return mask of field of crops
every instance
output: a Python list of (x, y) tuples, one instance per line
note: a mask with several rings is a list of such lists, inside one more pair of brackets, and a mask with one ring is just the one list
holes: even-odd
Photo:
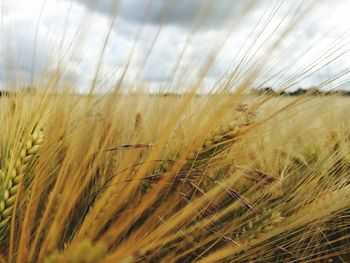
[(133, 263), (330, 262), (350, 262), (350, 29), (350, 0), (248, 0), (3, 0), (0, 4), (0, 263)]
[(249, 261), (294, 262), (348, 260), (350, 191), (349, 185), (350, 145), (349, 98), (337, 96), (318, 97), (308, 96), (288, 98), (236, 94), (166, 96), (156, 95), (82, 96), (62, 94), (51, 95), (43, 93), (25, 95), (19, 94), (1, 98), (0, 115), (1, 170), (0, 175), (0, 235), (2, 262), (134, 262), (245, 262)]

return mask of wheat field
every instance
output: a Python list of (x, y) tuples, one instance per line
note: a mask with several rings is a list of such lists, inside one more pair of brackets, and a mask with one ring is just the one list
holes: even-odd
[[(165, 88), (149, 91), (145, 88), (149, 83), (125, 81), (130, 61), (126, 63), (124, 71), (107, 93), (99, 90), (111, 76), (101, 74), (103, 50), (94, 77), (82, 93), (65, 73), (65, 64), (60, 62), (54, 70), (42, 70), (28, 88), (19, 88), (16, 77), (1, 87), (8, 87), (0, 96), (0, 262), (90, 263), (99, 262), (114, 263), (176, 262), (350, 262), (350, 99), (344, 95), (307, 92), (299, 96), (291, 96), (270, 92), (257, 96), (255, 83), (265, 68), (269, 72), (269, 57), (263, 52), (263, 46), (244, 54), (239, 64), (219, 78), (214, 89), (202, 88), (225, 39), (219, 39), (217, 45), (196, 68), (199, 72), (193, 77), (178, 67), (185, 52), (179, 56)], [(268, 51), (276, 48), (296, 22), (292, 19), (276, 39), (271, 36), (266, 39), (271, 41)], [(350, 67), (328, 78), (327, 86), (347, 75)], [(323, 62), (330, 63), (335, 57), (316, 57), (316, 64), (322, 68)], [(265, 21), (270, 24), (276, 8), (271, 10)], [(291, 87), (289, 81), (277, 87), (284, 91)], [(295, 81), (306, 73), (302, 71), (291, 77)], [(346, 87), (347, 79), (331, 88)], [(312, 70), (314, 65), (304, 65), (304, 70)], [(172, 85), (179, 85), (179, 90), (173, 93)], [(322, 50), (325, 54), (334, 54), (331, 47), (327, 52)], [(244, 63), (255, 60), (254, 67)], [(305, 14), (297, 8), (296, 16)], [(257, 28), (258, 32), (264, 33), (264, 28)], [(119, 16), (114, 12), (110, 20)], [(74, 51), (84, 53), (77, 47)]]
[(349, 102), (341, 97), (302, 97), (293, 99), (241, 96), (237, 94), (198, 97), (184, 96), (135, 96), (91, 97), (37, 94), (23, 95), (1, 98), (2, 189), (1, 216), (1, 247), (3, 261), (74, 262), (187, 262), (197, 260), (201, 262), (273, 261), (318, 261), (324, 259), (347, 259), (348, 230), (348, 177), (350, 156), (349, 147)]

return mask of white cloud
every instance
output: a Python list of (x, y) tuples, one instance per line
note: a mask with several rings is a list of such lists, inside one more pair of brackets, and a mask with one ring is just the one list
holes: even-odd
[[(350, 2), (345, 0), (316, 2), (312, 10), (303, 17), (272, 51), (270, 49), (291, 20), (295, 1), (283, 3), (258, 39), (253, 39), (264, 27), (264, 18), (254, 30), (255, 25), (265, 12), (265, 19), (281, 1), (258, 1), (258, 4), (250, 8), (248, 13), (241, 17), (243, 5), (238, 5), (236, 11), (223, 8), (229, 5), (230, 1), (221, 0), (207, 10), (205, 22), (190, 13), (203, 7), (203, 1), (194, 0), (186, 1), (186, 5), (180, 1), (164, 24), (160, 23), (162, 1), (152, 0), (152, 12), (145, 24), (142, 19), (147, 0), (123, 1), (106, 47), (100, 69), (99, 87), (105, 91), (113, 87), (125, 67), (133, 47), (134, 52), (124, 81), (126, 87), (133, 87), (138, 83), (150, 84), (155, 89), (165, 85), (171, 78), (174, 68), (189, 35), (191, 37), (180, 63), (174, 83), (182, 83), (171, 88), (176, 89), (185, 89), (190, 87), (187, 77), (193, 80), (210, 53), (222, 43), (228, 31), (232, 30), (205, 79), (204, 86), (207, 90), (229, 68), (234, 69), (243, 58), (244, 64), (236, 77), (236, 81), (249, 75), (254, 67), (266, 60), (254, 85), (259, 85), (284, 68), (283, 72), (264, 85), (281, 86), (291, 77), (293, 86), (314, 85), (342, 70), (350, 67), (350, 57), (348, 52), (306, 79), (294, 77), (305, 68), (310, 69), (312, 61), (317, 62), (325, 56), (324, 64), (348, 48), (350, 42), (345, 30), (349, 30), (350, 20), (346, 10), (350, 10)], [(101, 52), (112, 18), (108, 14), (111, 0), (98, 2), (95, 7), (87, 1), (49, 0), (35, 0), (31, 1), (7, 0), (3, 6), (3, 22), (1, 28), (1, 42), (0, 77), (3, 84), (18, 77), (22, 83), (28, 83), (32, 74), (33, 55), (35, 55), (35, 76), (38, 80), (43, 72), (53, 72), (59, 61), (67, 78), (75, 80), (80, 91), (86, 91), (95, 75)], [(343, 41), (333, 53), (326, 50), (343, 37)], [(145, 65), (146, 56), (159, 29), (159, 35)], [(191, 33), (191, 26), (200, 20), (201, 27)], [(142, 26), (142, 33), (135, 44), (136, 36)], [(271, 32), (282, 22), (276, 32)], [(318, 67), (324, 65), (316, 63)]]

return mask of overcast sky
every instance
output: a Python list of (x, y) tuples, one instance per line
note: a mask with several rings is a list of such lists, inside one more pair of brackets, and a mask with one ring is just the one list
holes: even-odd
[[(204, 80), (201, 84), (204, 90), (208, 90), (231, 74), (232, 78), (229, 84), (233, 88), (243, 83), (248, 77), (256, 80), (250, 85), (257, 86), (292, 87), (322, 85), (326, 88), (347, 88), (348, 75), (346, 69), (350, 68), (350, 55), (347, 51), (350, 47), (350, 14), (350, 0), (300, 1), (261, 0), (257, 1), (241, 0), (130, 0), (119, 1), (105, 0), (4, 0), (1, 7), (1, 36), (0, 80), (3, 86), (11, 82), (17, 85), (42, 80), (43, 76), (54, 72), (60, 66), (61, 79), (67, 82), (75, 82), (80, 91), (88, 91), (98, 67), (97, 88), (103, 91), (111, 89), (122, 75), (127, 64), (128, 66), (123, 82), (124, 87), (133, 88), (142, 86), (154, 89), (188, 90), (198, 77), (204, 75)], [(339, 74), (343, 75), (334, 82), (324, 82)], [(210, 60), (210, 69), (205, 71)]]

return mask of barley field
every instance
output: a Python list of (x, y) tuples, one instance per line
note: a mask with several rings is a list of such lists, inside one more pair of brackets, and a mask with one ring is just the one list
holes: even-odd
[(2, 193), (1, 210), (1, 249), (4, 261), (10, 260), (49, 262), (185, 262), (289, 261), (347, 260), (349, 191), (348, 180), (350, 158), (349, 99), (335, 96), (325, 97), (270, 98), (232, 94), (209, 96), (120, 95), (111, 97), (38, 94), (22, 95), (1, 98), (1, 143), (2, 147), (1, 172)]
[[(140, 28), (122, 53), (128, 53), (127, 60), (110, 58), (109, 48), (117, 53), (115, 21), (119, 21), (125, 43), (130, 33), (122, 7), (127, 1), (111, 1), (108, 17), (98, 1), (65, 1), (51, 0), (46, 2), (18, 3), (13, 8), (9, 2), (2, 3), (1, 12), (0, 43), (15, 39), (15, 33), (24, 31), (30, 36), (35, 35), (33, 46), (20, 39), (14, 46), (1, 45), (3, 57), (0, 66), (0, 262), (89, 263), (210, 262), (350, 262), (350, 113), (348, 49), (350, 30), (340, 37), (334, 27), (335, 42), (330, 43), (325, 30), (320, 42), (310, 46), (320, 52), (310, 56), (304, 48), (296, 59), (291, 52), (286, 61), (280, 52), (277, 57), (272, 53), (280, 45), (288, 51), (293, 27), (300, 33), (298, 22), (308, 18), (318, 4), (304, 1), (271, 1), (266, 10), (260, 5), (265, 1), (248, 1), (249, 5), (232, 10), (235, 19), (247, 24), (252, 34), (243, 34), (244, 44), (228, 67), (219, 74), (221, 51), (225, 49), (224, 43), (240, 38), (239, 32), (231, 31), (237, 20), (207, 26), (205, 18), (217, 20), (210, 12), (220, 7), (209, 1), (204, 4), (190, 0), (177, 10), (175, 1), (165, 1), (157, 21), (152, 15), (157, 8), (157, 1), (148, 1)], [(89, 49), (83, 37), (99, 38), (97, 34), (89, 33), (97, 24), (106, 29), (97, 52)], [(34, 13), (34, 28), (25, 19), (20, 30), (10, 26), (18, 20), (22, 4)], [(181, 28), (190, 28), (182, 50), (174, 32), (166, 36), (173, 42), (170, 46), (161, 36), (163, 27), (180, 34)], [(71, 35), (72, 19), (82, 10), (86, 12), (76, 31)], [(317, 84), (301, 92), (297, 88), (312, 72), (317, 76), (308, 80)], [(44, 37), (50, 44), (40, 42), (42, 31), (48, 26), (58, 37), (58, 46), (52, 34)], [(189, 7), (202, 10), (193, 21), (185, 15)], [(50, 53), (51, 62), (46, 67), (41, 64), (41, 53)], [(31, 54), (23, 57), (10, 52), (25, 50), (26, 45), (30, 46)], [(92, 58), (98, 58), (91, 72), (85, 71)], [(141, 38), (151, 28), (156, 32), (154, 38)], [(224, 31), (226, 37), (211, 35), (214, 30)], [(249, 22), (248, 10), (252, 12), (256, 27)], [(266, 87), (270, 79), (276, 79), (274, 88)], [(136, 9), (128, 10), (129, 16), (140, 15)], [(299, 71), (289, 72), (300, 59)], [(156, 45), (166, 42), (167, 53)], [(173, 61), (170, 50), (180, 50)], [(66, 18), (55, 26), (53, 18)], [(20, 66), (29, 70), (30, 82)], [(153, 81), (142, 75), (157, 75)], [(229, 52), (224, 54), (224, 60), (230, 61)], [(170, 68), (169, 76), (159, 74)], [(200, 46), (204, 40), (213, 46)], [(197, 30), (202, 38), (196, 43)], [(282, 9), (282, 15), (272, 19)], [(152, 22), (146, 23), (148, 13)], [(335, 10), (344, 9), (340, 4)], [(271, 25), (272, 31), (265, 31)]]

